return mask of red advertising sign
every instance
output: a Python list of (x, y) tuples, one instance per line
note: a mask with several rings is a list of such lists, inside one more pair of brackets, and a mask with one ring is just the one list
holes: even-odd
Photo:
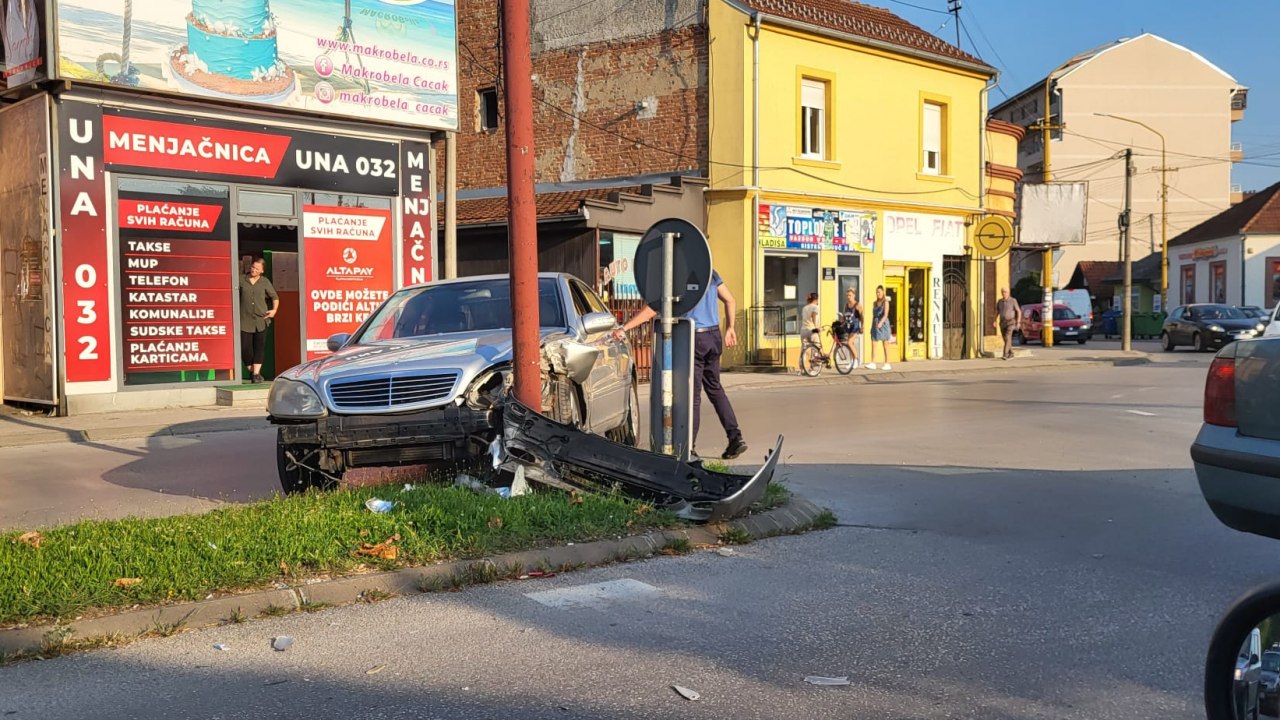
[(259, 178), (274, 178), (284, 160), (290, 141), (289, 136), (192, 125), (107, 114), (102, 118), (105, 137), (105, 160), (108, 164), (147, 168), (187, 167), (214, 174)]
[(108, 299), (108, 267), (106, 215), (106, 187), (102, 172), (101, 110), (96, 106), (63, 103), (60, 117), (60, 244), (62, 256), (63, 322), (65, 357), (65, 379), (68, 384), (111, 380), (111, 325)]
[(308, 205), (303, 208), (304, 271), (307, 283), (306, 312), (306, 360), (328, 355), (327, 338), (337, 333), (352, 332), (389, 296), (394, 287), (391, 211), (379, 209)]
[(125, 383), (136, 373), (200, 372), (204, 370), (226, 370), (228, 377), (237, 366), (232, 297), (232, 249), (226, 223), (217, 223), (227, 209), (227, 199), (204, 199), (200, 202), (184, 202), (160, 195), (134, 196), (119, 199), (120, 247), (120, 276), (124, 330), (124, 361)]
[(433, 280), (433, 240), (435, 225), (431, 218), (432, 186), (430, 174), (432, 166), (430, 148), (428, 144), (405, 141), (402, 143), (401, 172), (402, 233), (401, 246), (402, 286), (425, 283)]
[(117, 204), (117, 209), (120, 227), (126, 229), (164, 230), (184, 232), (213, 232), (224, 208), (220, 205), (129, 199), (120, 199)]

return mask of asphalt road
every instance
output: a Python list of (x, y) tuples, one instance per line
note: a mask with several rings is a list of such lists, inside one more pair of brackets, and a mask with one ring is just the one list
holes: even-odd
[[(786, 433), (786, 483), (837, 512), (842, 526), (829, 531), (754, 543), (727, 557), (705, 552), (558, 576), (231, 626), (0, 670), (0, 712), (15, 718), (581, 718), (1198, 718), (1203, 654), (1215, 619), (1236, 595), (1280, 572), (1275, 545), (1219, 526), (1200, 498), (1186, 451), (1198, 424), (1206, 357), (1181, 354), (1172, 362), (1143, 367), (1005, 373), (972, 378), (745, 392), (734, 398), (755, 455), (778, 433)], [(261, 449), (235, 432), (199, 439), (226, 449), (252, 448), (202, 472), (226, 474), (231, 492), (256, 493), (244, 475)], [(806, 675), (849, 676), (848, 687), (806, 686)], [(270, 639), (281, 634), (297, 638), (288, 652), (271, 652)], [(709, 417), (702, 451), (723, 441)], [(670, 686), (694, 688), (702, 699), (685, 701)]]

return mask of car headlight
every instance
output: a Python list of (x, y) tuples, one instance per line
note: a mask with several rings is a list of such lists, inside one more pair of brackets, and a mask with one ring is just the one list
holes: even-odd
[(1217, 324), (1212, 324), (1208, 326), (1208, 330), (1215, 332), (1223, 332), (1224, 328)]
[(1255, 328), (1255, 332), (1263, 332), (1265, 329), (1265, 325), (1261, 323), (1258, 323)]
[(503, 392), (509, 390), (513, 383), (513, 378), (509, 367), (499, 367), (483, 373), (471, 384), (464, 397), (466, 404), (473, 409), (482, 410), (492, 407)]
[(312, 418), (324, 416), (326, 411), (317, 393), (307, 384), (278, 377), (272, 384), (268, 399), (268, 413), (273, 416), (284, 418)]
[(1089, 323), (1085, 323), (1081, 326), (1083, 330), (1087, 330), (1091, 329), (1091, 324)]
[(1236, 668), (1234, 672), (1234, 680), (1239, 681), (1243, 679), (1243, 670), (1240, 668)]

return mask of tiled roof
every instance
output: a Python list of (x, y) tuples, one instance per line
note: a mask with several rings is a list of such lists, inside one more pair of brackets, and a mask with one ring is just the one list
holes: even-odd
[[(1095, 295), (1101, 290), (1111, 291), (1108, 279), (1122, 272), (1122, 263), (1118, 261), (1080, 261), (1077, 265), (1076, 276), (1081, 276), (1083, 280), (1082, 288), (1092, 290)], [(1077, 279), (1073, 276), (1073, 285)]]
[(1243, 201), (1177, 236), (1169, 241), (1169, 246), (1178, 246), (1219, 239), (1246, 233), (1280, 233), (1280, 182), (1250, 196)]
[(755, 11), (891, 44), (910, 49), (989, 68), (985, 62), (885, 9), (849, 0), (745, 0), (745, 4)]
[[(1144, 283), (1159, 285), (1161, 278), (1162, 252), (1155, 252), (1140, 260), (1132, 262), (1131, 279), (1134, 283)], [(1106, 284), (1115, 285), (1123, 283), (1123, 262), (1113, 262), (1117, 269), (1105, 280)]]
[[(590, 199), (607, 200), (613, 193), (639, 193), (639, 187), (625, 187), (621, 188), (600, 188), (536, 194), (537, 216), (540, 220), (553, 217), (570, 216), (578, 213), (583, 200)], [(458, 201), (458, 225), (468, 225), (505, 222), (508, 218), (508, 199), (504, 196), (486, 198), (464, 199)]]

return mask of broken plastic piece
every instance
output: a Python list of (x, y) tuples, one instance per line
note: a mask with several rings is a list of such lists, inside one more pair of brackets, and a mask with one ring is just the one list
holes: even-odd
[(526, 478), (526, 470), (524, 465), (517, 465), (514, 473), (515, 477), (510, 488), (510, 497), (517, 497), (525, 495), (530, 492), (530, 487)]
[(414, 490), (416, 485), (412, 484), (405, 484), (403, 488), (403, 492), (409, 492)]
[(500, 466), (504, 454), (501, 435), (499, 435), (489, 444), (489, 453), (492, 459), (493, 468), (496, 469)]
[(221, 643), (215, 643), (213, 646), (214, 649), (220, 651), (225, 651), (229, 648), (225, 644)]
[(475, 478), (465, 473), (461, 473), (455, 478), (454, 487), (460, 487), (469, 489), (475, 492), (482, 493), (489, 492), (490, 488)]
[(721, 547), (716, 550), (715, 553), (723, 557), (733, 557), (737, 555), (736, 551), (731, 548)]
[(672, 689), (686, 699), (692, 701), (696, 701), (700, 699), (701, 695), (697, 691), (678, 685), (672, 685)]
[(378, 665), (366, 671), (366, 675), (374, 675), (379, 673), (385, 669), (387, 665)]
[(812, 685), (823, 686), (844, 686), (851, 685), (848, 676), (835, 677), (815, 676), (806, 676), (804, 682)]
[(371, 498), (365, 502), (365, 507), (372, 512), (382, 514), (389, 512), (394, 507), (395, 503), (377, 498)]
[(289, 636), (281, 636), (273, 638), (272, 645), (273, 649), (280, 652), (288, 650), (294, 643), (294, 639)]
[(495, 492), (498, 496), (506, 499), (511, 497), (511, 488), (506, 487), (496, 488)]

